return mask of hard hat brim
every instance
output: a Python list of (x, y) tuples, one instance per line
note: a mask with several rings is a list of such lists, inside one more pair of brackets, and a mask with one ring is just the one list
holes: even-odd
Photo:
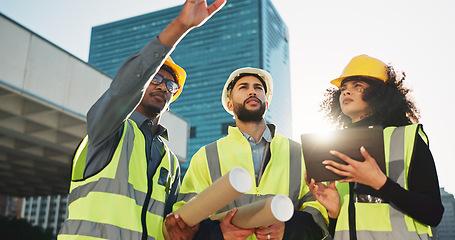
[(163, 65), (165, 65), (171, 68), (174, 72), (177, 79), (175, 79), (180, 88), (179, 89), (173, 96), (171, 102), (175, 101), (178, 98), (182, 91), (185, 83), (186, 78), (186, 74), (185, 70), (174, 62), (170, 56), (165, 60), (165, 61)]
[(343, 79), (344, 81), (345, 77), (340, 77), (342, 78), (333, 79), (335, 80), (330, 81), (330, 83), (338, 87), (339, 89), (340, 87), (340, 86)]
[(375, 80), (382, 82), (386, 82), (387, 79), (382, 79), (366, 75), (353, 75), (351, 76), (347, 76), (338, 78), (330, 81), (330, 83), (340, 88), (342, 83), (344, 79), (351, 77), (364, 77), (368, 79)]

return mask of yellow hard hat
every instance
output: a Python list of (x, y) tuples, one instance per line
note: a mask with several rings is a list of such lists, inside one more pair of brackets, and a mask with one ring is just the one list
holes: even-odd
[(246, 73), (252, 74), (256, 74), (261, 77), (265, 84), (266, 94), (266, 100), (269, 105), (271, 101), (273, 93), (273, 82), (272, 77), (270, 73), (262, 69), (249, 67), (243, 67), (245, 68), (240, 68), (231, 73), (224, 86), (221, 99), (222, 100), (222, 104), (225, 110), (232, 115), (234, 115), (233, 111), (229, 110), (227, 106), (227, 104), (229, 100), (230, 92), (233, 89), (228, 89), (229, 86), (232, 81), (241, 74)]
[(364, 54), (352, 58), (348, 65), (344, 69), (340, 77), (331, 81), (331, 83), (339, 88), (343, 80), (348, 77), (357, 76), (363, 76), (370, 77), (386, 82), (388, 78), (387, 69), (388, 71), (388, 66), (381, 61), (377, 59)]
[(165, 60), (165, 61), (163, 65), (165, 65), (169, 67), (173, 70), (175, 75), (177, 79), (175, 79), (180, 88), (178, 90), (173, 96), (171, 102), (175, 101), (179, 96), (181, 93), (183, 89), (184, 84), (186, 79), (186, 73), (184, 69), (176, 64), (174, 62), (170, 56)]

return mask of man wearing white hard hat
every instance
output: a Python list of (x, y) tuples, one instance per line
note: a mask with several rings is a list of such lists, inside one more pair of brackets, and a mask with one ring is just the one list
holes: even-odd
[(72, 175), (68, 205), (68, 218), (64, 223), (58, 236), (58, 240), (71, 239), (164, 239), (163, 225), (166, 226), (170, 239), (192, 239), (199, 225), (190, 228), (182, 225), (183, 221), (178, 215), (170, 213), (180, 185), (180, 170), (177, 158), (162, 141), (167, 138), (167, 130), (159, 123), (161, 115), (168, 110), (170, 103), (180, 95), (186, 78), (186, 73), (182, 68), (173, 62), (169, 55), (181, 39), (193, 28), (201, 25), (226, 4), (224, 0), (217, 0), (208, 7), (205, 0), (187, 0), (178, 16), (155, 38), (148, 43), (143, 49), (126, 60), (120, 68), (109, 88), (90, 109), (87, 115), (87, 135), (77, 149), (73, 160)]
[[(203, 220), (196, 235), (196, 239), (322, 239), (328, 235), (327, 226), (328, 219), (325, 209), (315, 200), (303, 178), (304, 167), (300, 144), (276, 133), (274, 124), (266, 124), (264, 117), (271, 101), (273, 93), (273, 83), (271, 75), (267, 71), (260, 69), (247, 67), (235, 70), (229, 77), (224, 86), (222, 94), (222, 104), (226, 111), (234, 116), (236, 123), (236, 127), (229, 127), (228, 135), (207, 146), (202, 147), (193, 157), (182, 184), (177, 203), (174, 206), (174, 211), (187, 202), (194, 196), (202, 191), (212, 183), (235, 167), (241, 166), (248, 171), (254, 180), (253, 188), (218, 212), (230, 211), (222, 221)], [(243, 229), (233, 225), (231, 221), (239, 207), (278, 194), (284, 194), (290, 198), (294, 206), (294, 216), (286, 223), (280, 222), (267, 226), (250, 229)]]

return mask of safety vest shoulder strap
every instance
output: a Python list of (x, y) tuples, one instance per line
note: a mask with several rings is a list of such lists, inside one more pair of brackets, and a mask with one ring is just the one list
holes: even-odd
[(292, 141), (288, 140), (289, 144), (290, 157), (290, 161), (289, 192), (289, 196), (295, 205), (295, 208), (298, 208), (300, 204), (299, 201), (299, 197), (301, 188), (302, 176), (302, 158), (301, 147), (299, 143)]
[(217, 179), (221, 178), (221, 170), (220, 163), (217, 146), (217, 142), (216, 141), (206, 146), (206, 156), (207, 160), (212, 183), (216, 181)]
[(391, 135), (389, 144), (390, 146), (388, 169), (389, 169), (388, 177), (402, 186), (404, 186), (405, 179), (404, 178), (404, 170), (405, 162), (404, 158), (405, 140), (405, 127), (398, 127), (394, 129)]
[(406, 189), (408, 189), (407, 182), (407, 175), (415, 145), (415, 139), (420, 136), (427, 143), (427, 138), (420, 124), (415, 124), (398, 127), (390, 127), (385, 129), (384, 131), (385, 149), (388, 153), (388, 157), (386, 157), (387, 174), (390, 179), (396, 182)]

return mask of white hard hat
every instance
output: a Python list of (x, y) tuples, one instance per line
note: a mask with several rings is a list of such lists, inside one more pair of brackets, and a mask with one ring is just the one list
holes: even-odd
[(221, 99), (222, 100), (222, 104), (225, 110), (232, 115), (235, 115), (232, 111), (228, 109), (227, 104), (229, 100), (230, 92), (232, 88), (228, 90), (228, 88), (232, 81), (241, 74), (256, 74), (261, 77), (265, 84), (266, 94), (266, 100), (269, 105), (270, 103), (272, 98), (273, 92), (273, 82), (272, 77), (269, 72), (266, 71), (258, 68), (244, 67), (245, 68), (240, 68), (231, 73), (224, 86)]

